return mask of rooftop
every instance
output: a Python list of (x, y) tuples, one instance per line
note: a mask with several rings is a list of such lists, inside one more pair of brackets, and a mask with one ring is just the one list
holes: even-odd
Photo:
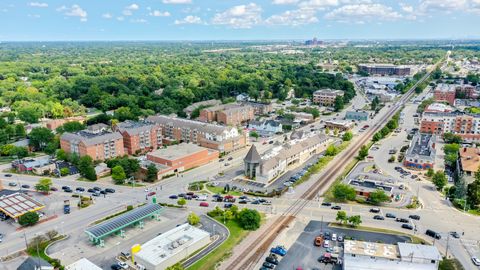
[(398, 66), (393, 64), (377, 63), (369, 63), (365, 64), (359, 64), (359, 66), (369, 67), (378, 68), (409, 68), (408, 66), (402, 65), (398, 65)]
[(413, 138), (407, 153), (407, 155), (411, 156), (412, 155), (417, 155), (427, 157), (432, 157), (432, 153), (434, 156), (434, 148), (430, 145), (435, 142), (435, 136), (430, 134), (421, 134), (417, 133)]
[(99, 267), (87, 259), (85, 258), (83, 258), (65, 267), (66, 270), (101, 270), (103, 269)]
[(122, 122), (117, 124), (116, 127), (120, 132), (127, 132), (128, 134), (135, 135), (140, 133), (143, 132), (151, 130), (152, 128), (155, 124), (151, 122), (147, 121), (134, 121), (128, 120), (124, 122)]
[(123, 139), (122, 135), (118, 132), (112, 132), (105, 130), (99, 130), (91, 131), (95, 129), (87, 129), (89, 130), (84, 130), (74, 133), (65, 133), (61, 136), (61, 140), (82, 142), (86, 145), (93, 145), (97, 144), (102, 143), (108, 140), (112, 140)]
[(371, 256), (384, 258), (391, 259), (398, 259), (400, 255), (399, 251), (396, 245), (377, 243), (359, 241), (345, 240), (344, 243), (344, 254), (352, 254), (366, 256)]
[(442, 259), (442, 258), (438, 250), (435, 246), (406, 243), (399, 242), (398, 247), (399, 253), (402, 259), (402, 260), (413, 259), (418, 259), (433, 260), (438, 261)]
[(326, 88), (324, 89), (320, 89), (315, 91), (313, 94), (317, 94), (332, 95), (341, 95), (345, 93), (341, 90), (338, 90)]
[[(207, 237), (210, 238), (210, 233), (192, 226), (187, 223), (177, 227), (158, 236), (147, 242), (141, 246), (141, 249), (135, 256), (149, 262), (153, 265), (158, 265), (170, 257), (183, 251), (197, 242)], [(190, 250), (189, 252), (194, 252), (194, 250)]]
[(463, 171), (473, 172), (477, 172), (480, 166), (480, 148), (469, 148), (465, 147), (460, 149), (460, 160)]
[(21, 193), (13, 193), (15, 194), (8, 195), (4, 197), (0, 198), (0, 211), (4, 213), (12, 218), (16, 218), (26, 213), (26, 212), (37, 211), (45, 207), (44, 205), (25, 194)]
[(197, 121), (161, 115), (151, 116), (147, 117), (147, 120), (163, 125), (168, 126), (172, 126), (176, 128), (187, 128), (198, 131), (206, 133), (212, 133), (218, 135), (222, 135), (224, 131), (228, 131), (232, 129), (232, 127), (228, 127), (214, 124)]
[(166, 148), (164, 148), (158, 149), (148, 154), (150, 156), (159, 157), (165, 159), (171, 160), (175, 160), (190, 155), (209, 149), (190, 143), (182, 143), (175, 145), (171, 145)]
[(435, 91), (444, 92), (455, 92), (456, 90), (456, 85), (452, 84), (437, 84)]

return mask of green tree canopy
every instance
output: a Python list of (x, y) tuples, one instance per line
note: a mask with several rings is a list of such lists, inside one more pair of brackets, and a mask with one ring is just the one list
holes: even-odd
[(382, 190), (375, 190), (369, 194), (369, 202), (372, 204), (376, 205), (380, 205), (381, 203), (390, 201), (390, 197)]
[(39, 192), (49, 193), (50, 189), (52, 185), (52, 180), (49, 178), (43, 178), (38, 181), (39, 182), (35, 185), (35, 189)]
[(260, 226), (261, 218), (260, 214), (257, 210), (253, 209), (243, 208), (238, 214), (238, 222), (241, 227), (246, 230), (255, 230), (259, 228)]
[(190, 225), (196, 225), (200, 223), (200, 217), (194, 213), (192, 212), (188, 215), (187, 220)]
[(35, 148), (37, 150), (44, 150), (50, 142), (52, 142), (54, 138), (54, 134), (48, 129), (43, 127), (37, 127), (32, 129), (29, 135), (29, 144)]
[(355, 200), (356, 196), (356, 192), (354, 188), (347, 184), (343, 184), (342, 183), (335, 185), (333, 191), (333, 195), (336, 200), (343, 201), (351, 200), (351, 201)]
[(125, 172), (122, 166), (118, 165), (114, 167), (113, 166), (111, 175), (113, 180), (114, 180), (115, 184), (122, 184), (125, 182), (126, 176)]
[(35, 212), (27, 212), (18, 218), (18, 221), (20, 225), (25, 226), (31, 226), (35, 225), (38, 221), (39, 219), (39, 215)]
[(442, 188), (448, 183), (447, 178), (444, 172), (442, 171), (438, 171), (433, 175), (432, 180), (433, 184), (435, 185), (438, 190), (444, 189)]

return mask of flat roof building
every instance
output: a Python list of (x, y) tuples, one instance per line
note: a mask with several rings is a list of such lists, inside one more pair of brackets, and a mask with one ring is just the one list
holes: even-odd
[(12, 219), (16, 219), (24, 214), (28, 212), (35, 212), (40, 210), (45, 207), (44, 205), (30, 197), (22, 193), (17, 192), (0, 198), (0, 210), (3, 214), (12, 218)]
[(211, 241), (209, 233), (201, 229), (199, 229), (186, 223), (177, 227), (158, 236), (140, 246), (140, 250), (134, 254), (134, 259), (136, 263), (150, 270), (162, 270), (179, 262), (200, 249), (208, 245)]
[(344, 245), (344, 253), (343, 270), (386, 270), (437, 270), (442, 257), (435, 246), (406, 243), (399, 243), (396, 245), (359, 241), (345, 240)]
[(200, 111), (199, 121), (210, 122), (216, 122), (221, 124), (228, 125), (236, 126), (254, 119), (255, 117), (255, 112), (253, 107), (249, 105), (241, 104), (237, 104), (227, 104), (219, 105), (212, 107), (205, 108)]
[(431, 168), (433, 169), (435, 161), (435, 155), (436, 151), (435, 148), (436, 136), (431, 134), (424, 134), (418, 133), (414, 135), (414, 136), (406, 153), (404, 158), (403, 165), (406, 167), (417, 169), (427, 169)]
[(321, 89), (316, 91), (313, 94), (313, 103), (315, 103), (324, 106), (333, 106), (335, 102), (336, 97), (338, 96), (343, 97), (345, 93), (341, 90), (327, 89)]
[(98, 267), (98, 266), (87, 259), (85, 258), (83, 258), (65, 267), (66, 270), (102, 270), (102, 268)]
[(398, 66), (391, 64), (359, 64), (358, 66), (359, 70), (360, 70), (369, 74), (378, 75), (389, 75), (406, 76), (410, 75), (411, 71), (410, 67), (406, 66)]
[(125, 151), (130, 155), (138, 154), (142, 152), (146, 152), (157, 149), (158, 147), (162, 145), (162, 134), (161, 127), (157, 124), (152, 122), (146, 121), (133, 121), (127, 120), (127, 121), (119, 123), (115, 126), (115, 130), (121, 133), (123, 140)]

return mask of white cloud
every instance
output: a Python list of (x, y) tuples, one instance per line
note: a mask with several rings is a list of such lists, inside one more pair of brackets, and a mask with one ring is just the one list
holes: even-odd
[(58, 8), (57, 7), (57, 11), (62, 12), (64, 12), (64, 15), (71, 17), (79, 17), (80, 19), (80, 21), (85, 22), (87, 21), (87, 16), (88, 16), (87, 12), (78, 5), (76, 4), (75, 4), (70, 7), (62, 6)]
[(116, 19), (119, 21), (124, 21), (125, 18), (122, 16), (118, 16)]
[(123, 12), (121, 13), (126, 16), (130, 16), (134, 13), (132, 12), (135, 11), (139, 9), (139, 5), (135, 4), (132, 4), (124, 8)]
[(147, 20), (143, 19), (133, 19), (131, 20), (130, 21), (130, 22), (135, 23), (147, 23)]
[(315, 23), (319, 21), (314, 10), (310, 9), (300, 9), (296, 10), (286, 11), (283, 14), (273, 15), (265, 20), (265, 23), (271, 25), (286, 25), (295, 26), (307, 24)]
[(151, 16), (158, 17), (167, 17), (172, 15), (167, 11), (163, 12), (162, 12), (158, 10), (154, 10), (148, 14)]
[(403, 3), (401, 3), (399, 4), (403, 11), (409, 13), (413, 13), (414, 9), (413, 6)]
[(281, 5), (295, 4), (298, 3), (299, 0), (273, 0), (272, 4)]
[(109, 13), (105, 13), (101, 15), (103, 16), (102, 17), (106, 19), (111, 19), (113, 16)]
[(262, 20), (261, 15), (262, 10), (261, 7), (254, 3), (252, 3), (245, 5), (241, 5), (235, 6), (223, 12), (215, 14), (212, 20), (212, 24), (223, 25), (227, 25), (233, 28), (250, 28), (255, 25), (259, 24)]
[(196, 16), (189, 15), (184, 18), (180, 20), (175, 20), (174, 24), (178, 25), (183, 24), (202, 24), (203, 22), (201, 18), (197, 16)]
[(309, 1), (304, 1), (299, 3), (299, 7), (303, 9), (311, 9), (322, 10), (328, 7), (337, 6), (340, 4), (339, 0), (307, 0)]
[(192, 2), (192, 0), (163, 0), (163, 3), (166, 4), (191, 4)]
[(48, 4), (47, 3), (37, 2), (31, 2), (30, 1), (29, 6), (34, 7), (43, 8), (47, 8), (48, 6)]
[(373, 4), (359, 4), (345, 5), (331, 11), (326, 14), (325, 17), (327, 19), (343, 22), (365, 23), (365, 21), (391, 20), (395, 20), (401, 18), (402, 16), (401, 14), (389, 7), (382, 4), (375, 3)]
[(480, 0), (421, 0), (418, 8), (420, 13), (424, 14), (430, 11), (443, 11), (449, 13), (453, 11), (457, 11), (460, 10), (468, 12), (480, 13)]

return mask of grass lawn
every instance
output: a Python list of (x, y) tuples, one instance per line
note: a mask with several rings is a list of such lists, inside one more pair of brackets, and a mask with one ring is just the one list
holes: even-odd
[[(191, 266), (186, 269), (191, 270), (211, 270), (215, 269), (215, 265), (219, 262), (229, 257), (234, 246), (235, 246), (250, 232), (244, 230), (238, 225), (236, 221), (230, 220), (224, 225), (230, 230), (230, 234), (227, 240), (212, 252)], [(214, 218), (221, 223), (223, 223), (223, 219), (220, 217)]]
[(209, 191), (215, 194), (231, 195), (236, 196), (242, 196), (243, 194), (242, 192), (236, 191), (229, 191), (229, 192), (225, 194), (223, 191), (224, 191), (224, 188), (222, 187), (214, 186), (210, 186), (206, 185), (205, 188)]
[(440, 270), (464, 270), (464, 268), (458, 260), (454, 258), (452, 259), (446, 259), (445, 256), (441, 262), (440, 260), (439, 269)]
[(412, 243), (417, 244), (425, 243), (430, 244), (430, 243), (416, 236), (409, 234), (397, 231), (387, 229), (379, 228), (375, 228), (363, 226), (358, 226), (354, 228), (349, 225), (342, 225), (335, 222), (333, 222), (328, 225), (331, 227), (336, 227), (340, 228), (349, 229), (360, 231), (374, 232), (381, 233), (396, 235), (406, 236), (410, 237)]

